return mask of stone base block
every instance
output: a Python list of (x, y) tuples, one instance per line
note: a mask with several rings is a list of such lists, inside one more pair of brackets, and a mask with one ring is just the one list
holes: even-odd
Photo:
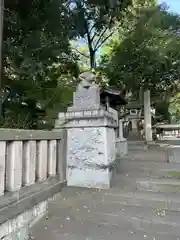
[(177, 146), (169, 146), (167, 149), (167, 161), (171, 163), (176, 163), (180, 164), (180, 147), (179, 145)]
[(117, 153), (118, 156), (126, 156), (128, 153), (128, 149), (127, 140), (126, 139), (120, 140), (122, 139), (117, 139), (116, 143)]
[(74, 128), (68, 129), (67, 154), (67, 185), (70, 186), (107, 189), (111, 187), (112, 172), (109, 170), (113, 169), (113, 166), (116, 159), (115, 134), (114, 129), (106, 126), (100, 127), (84, 127)]
[(111, 183), (113, 172), (108, 169), (98, 169), (84, 168), (78, 169), (80, 168), (68, 168), (67, 171), (67, 185), (70, 186), (82, 187), (91, 188), (107, 189), (111, 187)]

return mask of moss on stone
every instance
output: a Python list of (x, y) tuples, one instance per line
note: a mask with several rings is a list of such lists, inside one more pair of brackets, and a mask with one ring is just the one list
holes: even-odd
[(170, 178), (180, 179), (180, 172), (172, 171), (174, 172), (168, 172), (167, 177)]

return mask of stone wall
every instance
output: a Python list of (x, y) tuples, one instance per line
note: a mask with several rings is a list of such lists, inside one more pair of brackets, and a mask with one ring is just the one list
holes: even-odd
[(7, 221), (0, 226), (0, 239), (7, 240), (22, 240), (30, 238), (29, 229), (29, 228), (47, 212), (48, 206), (48, 201), (44, 201), (36, 205), (31, 209), (26, 211), (14, 218)]

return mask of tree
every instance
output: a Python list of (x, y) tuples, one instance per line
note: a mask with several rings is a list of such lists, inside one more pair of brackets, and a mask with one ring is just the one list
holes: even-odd
[(113, 35), (114, 31), (113, 27), (116, 22), (121, 20), (123, 15), (123, 11), (131, 4), (131, 0), (123, 0), (115, 1), (117, 0), (106, 1), (106, 4), (101, 4), (104, 2), (100, 1), (98, 5), (95, 1), (79, 0), (74, 0), (73, 3), (73, 9), (75, 22), (74, 26), (77, 33), (77, 39), (82, 38), (84, 39), (84, 41), (88, 46), (90, 62), (90, 68), (96, 68), (96, 54), (98, 50), (106, 41), (109, 38)]
[[(43, 119), (46, 119), (50, 108), (59, 109), (62, 107), (62, 100), (64, 96), (63, 90), (67, 92), (66, 97), (71, 93), (74, 83), (72, 83), (73, 76), (77, 76), (79, 70), (76, 62), (76, 58), (71, 51), (69, 40), (72, 36), (72, 16), (70, 7), (67, 0), (60, 1), (56, 0), (52, 1), (28, 0), (26, 2), (19, 0), (15, 1), (7, 0), (5, 4), (4, 33), (4, 86), (7, 96), (5, 103), (5, 117), (10, 116), (11, 119), (15, 119), (13, 126), (17, 127), (18, 124), (17, 119), (25, 119), (25, 126), (21, 122), (19, 127), (33, 128), (37, 125), (37, 121), (39, 112), (43, 112)], [(28, 112), (29, 118), (27, 119), (24, 117)], [(70, 100), (68, 96), (66, 103)], [(6, 122), (4, 117), (3, 124)], [(67, 80), (66, 84), (63, 80)], [(34, 121), (33, 126), (31, 121)]]
[(81, 42), (79, 43), (78, 41), (72, 40), (71, 42), (72, 50), (77, 56), (77, 60), (80, 70), (80, 71), (84, 71), (89, 70), (89, 62), (90, 58), (88, 46), (87, 44)]
[(179, 125), (180, 121), (180, 92), (178, 92), (174, 94), (170, 100), (169, 107), (169, 112), (171, 116), (171, 121), (174, 123), (178, 123)]
[(125, 84), (127, 88), (135, 94), (139, 92), (140, 87), (147, 88), (151, 88), (152, 93), (158, 91), (163, 92), (179, 78), (180, 70), (180, 37), (179, 33), (180, 25), (180, 16), (167, 12), (164, 6), (154, 6), (139, 9), (136, 15), (129, 14), (131, 18), (129, 29), (119, 29), (119, 33), (124, 33), (120, 37), (111, 42), (109, 48), (102, 58), (101, 66), (104, 70), (110, 79), (110, 84), (118, 86)]

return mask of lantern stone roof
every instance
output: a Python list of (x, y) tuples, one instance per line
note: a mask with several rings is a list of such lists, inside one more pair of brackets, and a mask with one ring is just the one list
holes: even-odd
[(128, 104), (127, 103), (127, 102), (125, 98), (126, 94), (126, 91), (124, 90), (120, 90), (104, 87), (102, 88), (101, 89), (100, 95), (101, 99), (101, 103), (105, 103), (107, 98), (108, 98), (110, 106), (114, 107), (124, 105)]

